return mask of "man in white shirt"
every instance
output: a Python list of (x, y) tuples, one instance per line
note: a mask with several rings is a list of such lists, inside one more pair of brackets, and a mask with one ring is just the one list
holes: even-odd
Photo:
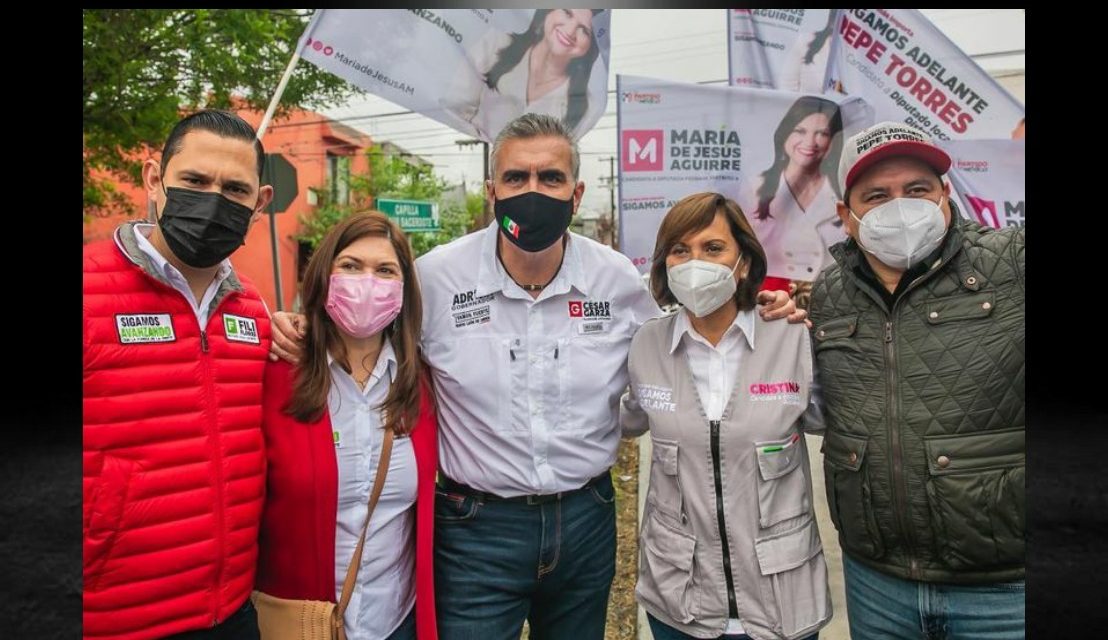
[[(644, 321), (661, 313), (628, 257), (567, 229), (584, 193), (576, 144), (562, 122), (548, 115), (526, 114), (510, 122), (497, 137), (492, 150), (492, 179), (485, 185), (497, 220), (487, 228), (437, 248), (416, 261), (424, 301), (423, 354), (432, 371), (440, 422), (440, 486), (436, 496), (435, 559), (436, 601), (440, 638), (516, 638), (528, 619), (532, 638), (602, 638), (615, 560), (615, 508), (610, 473), (619, 443), (618, 402), (628, 383), (626, 364), (632, 335)], [(297, 333), (293, 317), (278, 313), (275, 351), (285, 356), (298, 348), (283, 335)], [(783, 292), (765, 296), (775, 302), (773, 316), (782, 318), (796, 309)]]

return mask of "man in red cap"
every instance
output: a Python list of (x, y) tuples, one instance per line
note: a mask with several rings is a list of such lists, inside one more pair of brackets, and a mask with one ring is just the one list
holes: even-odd
[(1024, 634), (1024, 227), (996, 230), (959, 218), (944, 175), (952, 164), (948, 155), (917, 130), (899, 123), (880, 123), (847, 140), (838, 170), (843, 199), (837, 206), (849, 239), (830, 248), (835, 261), (813, 284), (810, 306), (818, 380), (822, 387), (826, 421), (824, 460), (829, 507), (843, 549), (849, 623), (854, 640), (885, 638), (1022, 638)]

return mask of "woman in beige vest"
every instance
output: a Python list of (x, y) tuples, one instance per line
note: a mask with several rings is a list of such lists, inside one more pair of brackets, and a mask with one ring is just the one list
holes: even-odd
[(629, 358), (631, 387), (622, 404), (621, 419), (624, 435), (638, 435), (649, 429), (653, 447), (649, 486), (640, 537), (640, 572), (635, 596), (647, 611), (655, 640), (697, 638), (813, 639), (832, 616), (825, 565), (814, 513), (807, 453), (802, 431), (823, 426), (811, 401), (812, 361), (808, 333), (803, 325), (763, 321), (754, 310), (756, 293), (766, 273), (765, 254), (738, 204), (716, 193), (700, 193), (682, 199), (667, 214), (659, 229), (651, 271), (651, 290), (659, 305), (683, 305), (676, 313), (646, 322), (634, 337)]

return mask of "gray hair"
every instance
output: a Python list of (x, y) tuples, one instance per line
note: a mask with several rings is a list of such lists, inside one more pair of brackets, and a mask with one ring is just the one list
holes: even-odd
[(491, 166), (492, 176), (496, 175), (497, 158), (502, 145), (509, 140), (549, 136), (564, 138), (571, 148), (571, 170), (574, 181), (578, 180), (580, 165), (580, 156), (577, 144), (571, 134), (570, 130), (563, 121), (549, 115), (532, 113), (525, 113), (508, 123), (496, 137), (492, 147), (491, 156)]

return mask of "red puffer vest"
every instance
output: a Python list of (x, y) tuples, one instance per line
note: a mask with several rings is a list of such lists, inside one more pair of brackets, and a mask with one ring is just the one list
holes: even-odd
[(262, 382), (271, 331), (266, 307), (254, 287), (232, 274), (219, 287), (206, 328), (202, 332), (188, 300), (164, 281), (151, 261), (137, 248), (131, 223), (117, 230), (117, 240), (88, 245), (84, 251), (83, 464), (83, 625), (85, 638), (144, 639), (211, 627), (231, 616), (248, 598), (254, 581), (258, 530), (265, 491), (265, 454), (261, 428)]

